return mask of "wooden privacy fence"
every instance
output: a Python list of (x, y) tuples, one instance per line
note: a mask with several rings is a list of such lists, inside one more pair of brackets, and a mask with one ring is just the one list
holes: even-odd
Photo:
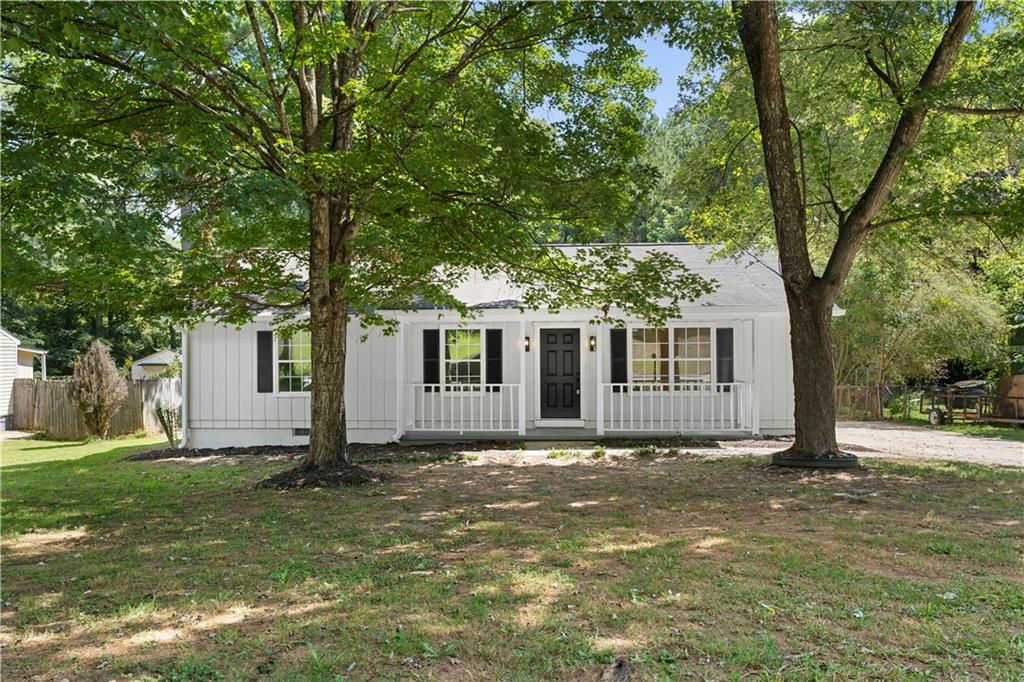
[[(84, 420), (72, 395), (70, 381), (58, 381), (30, 379), (15, 379), (11, 398), (14, 429), (28, 431), (44, 431), (56, 439), (67, 440), (83, 439), (89, 435)], [(163, 433), (154, 409), (159, 405), (178, 408), (181, 403), (181, 385), (180, 378), (130, 381), (128, 395), (112, 419), (109, 436), (129, 435), (141, 431), (151, 434)]]

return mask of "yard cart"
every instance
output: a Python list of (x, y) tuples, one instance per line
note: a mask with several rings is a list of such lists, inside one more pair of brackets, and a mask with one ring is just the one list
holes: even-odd
[(924, 390), (921, 394), (919, 405), (920, 412), (927, 415), (929, 423), (937, 425), (958, 420), (1024, 425), (1024, 376), (1002, 377), (995, 394), (986, 389), (986, 382), (982, 380), (969, 380), (957, 382), (953, 384)]

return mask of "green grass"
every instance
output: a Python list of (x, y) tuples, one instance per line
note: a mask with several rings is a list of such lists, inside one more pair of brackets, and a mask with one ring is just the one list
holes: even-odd
[(159, 445), (166, 442), (165, 438), (160, 437), (126, 437), (107, 440), (92, 439), (76, 442), (45, 440), (40, 438), (25, 438), (4, 440), (0, 441), (0, 467), (4, 467), (64, 460), (76, 460), (94, 455), (108, 452), (113, 448), (133, 448), (138, 450)]
[(1024, 427), (1009, 425), (1004, 425), (970, 422), (961, 420), (937, 426), (929, 424), (926, 415), (913, 414), (908, 417), (897, 417), (892, 420), (902, 423), (972, 436), (995, 438), (1024, 442)]
[(862, 471), (830, 473), (770, 469), (763, 458), (582, 458), (578, 461), (490, 464), (444, 461), (368, 463), (393, 477), (383, 484), (357, 489), (278, 492), (253, 488), (254, 482), (291, 464), (242, 458), (228, 461), (125, 462), (123, 457), (146, 443), (124, 440), (54, 448), (42, 459), (4, 466), (2, 496), (4, 674), (11, 677), (197, 680), (420, 679), (595, 679), (616, 656), (632, 660), (635, 679), (1020, 679), (1024, 673), (1024, 471), (962, 464), (867, 461)]

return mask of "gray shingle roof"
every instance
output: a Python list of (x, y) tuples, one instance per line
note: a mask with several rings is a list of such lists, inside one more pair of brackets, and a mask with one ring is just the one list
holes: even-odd
[[(666, 244), (631, 244), (626, 247), (634, 257), (640, 258), (653, 251), (666, 252), (674, 256), (693, 272), (706, 279), (715, 281), (718, 286), (714, 292), (699, 299), (694, 305), (706, 307), (735, 307), (786, 308), (786, 301), (782, 281), (778, 273), (778, 258), (773, 252), (756, 256), (745, 254), (739, 257), (714, 259), (718, 246), (670, 243)], [(510, 283), (504, 275), (486, 277), (479, 273), (473, 273), (453, 291), (454, 296), (471, 307), (487, 309), (520, 307), (522, 300), (522, 290)], [(568, 255), (574, 255), (580, 247), (569, 245), (554, 245)], [(424, 301), (418, 308), (429, 309), (435, 307)]]

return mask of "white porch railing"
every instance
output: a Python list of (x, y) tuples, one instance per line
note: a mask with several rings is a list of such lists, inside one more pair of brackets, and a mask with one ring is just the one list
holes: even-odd
[(489, 432), (516, 431), (520, 430), (520, 386), (515, 384), (462, 385), (406, 384), (404, 390), (404, 405), (405, 429), (409, 431), (437, 431), (461, 433), (479, 431)]
[(726, 383), (684, 382), (673, 385), (653, 384), (601, 384), (598, 408), (598, 433), (624, 431), (667, 432), (675, 433), (694, 432), (755, 432), (753, 421), (754, 410), (752, 384), (740, 382)]

